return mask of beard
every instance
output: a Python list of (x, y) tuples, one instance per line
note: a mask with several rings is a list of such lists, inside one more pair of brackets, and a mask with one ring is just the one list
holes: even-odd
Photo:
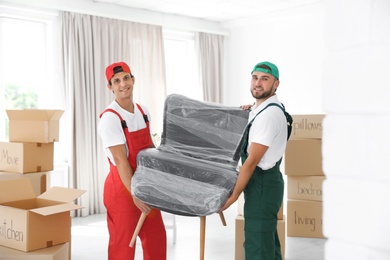
[(251, 92), (252, 96), (256, 99), (262, 99), (270, 97), (272, 94), (273, 96), (273, 89), (272, 87), (269, 91), (265, 91), (261, 93), (258, 94), (257, 95), (255, 90), (251, 90)]

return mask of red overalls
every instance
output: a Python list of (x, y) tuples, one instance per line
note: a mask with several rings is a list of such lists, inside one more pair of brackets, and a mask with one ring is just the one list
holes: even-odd
[[(117, 168), (109, 159), (110, 167), (110, 171), (106, 179), (104, 187), (104, 204), (107, 210), (107, 221), (110, 238), (109, 237), (108, 260), (130, 260), (134, 259), (136, 246), (130, 248), (129, 244), (140, 216), (141, 212), (135, 205), (130, 193), (123, 184), (120, 178)], [(166, 260), (166, 233), (160, 210), (152, 209), (145, 220), (138, 235), (141, 240), (144, 260)], [(128, 132), (126, 123), (116, 111), (111, 109), (106, 109), (100, 116), (107, 112), (113, 112), (120, 118), (124, 131), (129, 152), (128, 160), (134, 173), (136, 170), (136, 159), (138, 152), (149, 147), (151, 143), (149, 124), (148, 120), (141, 107), (137, 104), (138, 109), (140, 110), (145, 119), (146, 128), (133, 132)]]

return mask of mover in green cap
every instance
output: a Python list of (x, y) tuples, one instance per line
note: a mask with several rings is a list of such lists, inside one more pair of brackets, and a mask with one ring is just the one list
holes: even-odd
[[(275, 92), (280, 85), (278, 68), (272, 63), (267, 61), (256, 64), (251, 73), (251, 83), (250, 90), (255, 102), (251, 109), (247, 125), (242, 139), (241, 154), (241, 160), (242, 164), (235, 187), (231, 195), (227, 200), (221, 211), (226, 209), (237, 200), (240, 194), (244, 192), (244, 233), (245, 240), (244, 247), (246, 260), (282, 260), (281, 247), (277, 231), (278, 213), (283, 201), (284, 183), (279, 167), (287, 144), (292, 122), (291, 117), (284, 109)], [(251, 106), (241, 106), (245, 109)]]

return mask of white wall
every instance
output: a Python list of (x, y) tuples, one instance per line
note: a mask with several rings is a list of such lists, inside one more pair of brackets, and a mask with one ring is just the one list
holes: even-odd
[(390, 174), (388, 163), (390, 152), (390, 41), (390, 0), (327, 0), (325, 16), (325, 41), (330, 52), (324, 63), (323, 74), (330, 77), (324, 77), (323, 86), (323, 106), (327, 115), (323, 125), (323, 168), (326, 175), (323, 190), (323, 215), (324, 233), (328, 238), (325, 250), (325, 259), (378, 260), (390, 259)]
[(0, 5), (15, 5), (19, 7), (28, 9), (35, 8), (60, 11), (66, 11), (98, 16), (129, 21), (149, 24), (162, 26), (165, 28), (171, 28), (181, 30), (192, 30), (225, 35), (228, 34), (228, 30), (221, 27), (218, 23), (210, 21), (183, 16), (159, 13), (151, 11), (132, 8), (114, 4), (97, 2), (90, 0), (7, 0), (1, 0)]
[(239, 105), (254, 102), (249, 90), (252, 69), (256, 63), (267, 60), (278, 65), (281, 82), (277, 94), (290, 113), (297, 114), (314, 114), (323, 113), (321, 102), (322, 72), (322, 63), (326, 54), (324, 42), (323, 23), (323, 16), (324, 10), (323, 5), (319, 4), (302, 10), (296, 9), (276, 13), (250, 21), (252, 25), (231, 28), (230, 35), (226, 37), (225, 76), (224, 82), (226, 89), (224, 93), (224, 102), (229, 105)]

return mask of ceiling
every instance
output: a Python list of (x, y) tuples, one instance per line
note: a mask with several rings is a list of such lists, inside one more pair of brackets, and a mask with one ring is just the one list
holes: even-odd
[(304, 6), (322, 1), (323, 0), (94, 0), (94, 2), (102, 2), (139, 9), (161, 13), (165, 13), (173, 15), (177, 15), (207, 20), (214, 22), (225, 22), (248, 17), (259, 15), (266, 13)]

